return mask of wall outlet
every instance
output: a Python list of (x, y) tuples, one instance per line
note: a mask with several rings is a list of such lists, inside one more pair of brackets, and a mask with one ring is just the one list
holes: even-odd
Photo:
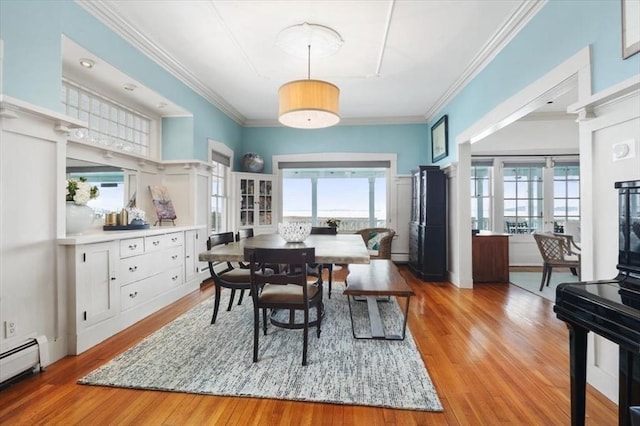
[(5, 323), (5, 334), (6, 338), (16, 337), (17, 333), (17, 321), (14, 319), (10, 320), (6, 320)]

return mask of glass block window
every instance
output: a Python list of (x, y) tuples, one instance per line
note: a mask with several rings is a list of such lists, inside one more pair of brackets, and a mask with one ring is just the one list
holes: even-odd
[(150, 149), (150, 139), (151, 119), (136, 111), (80, 86), (68, 80), (64, 79), (62, 83), (61, 99), (67, 115), (88, 122), (88, 129), (75, 129), (73, 136), (93, 144), (102, 145), (109, 148), (127, 152), (145, 157), (149, 157)]

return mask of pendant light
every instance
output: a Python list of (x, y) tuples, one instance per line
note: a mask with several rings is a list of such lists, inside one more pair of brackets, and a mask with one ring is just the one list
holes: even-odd
[[(311, 79), (310, 72), (311, 43), (307, 45), (308, 72), (307, 79), (288, 82), (279, 88), (279, 122), (285, 126), (303, 129), (317, 129), (329, 127), (335, 125), (340, 121), (339, 110), (339, 88), (335, 85), (324, 81)], [(302, 24), (307, 31), (313, 24)]]

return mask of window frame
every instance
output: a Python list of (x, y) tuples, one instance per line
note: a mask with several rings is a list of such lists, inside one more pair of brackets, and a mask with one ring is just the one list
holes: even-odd
[(397, 154), (391, 153), (353, 152), (348, 153), (342, 152), (339, 153), (324, 152), (320, 153), (292, 154), (272, 155), (272, 169), (277, 175), (278, 185), (276, 185), (277, 195), (277, 199), (279, 204), (278, 215), (278, 221), (282, 221), (282, 180), (281, 163), (292, 162), (303, 162), (320, 163), (325, 164), (329, 162), (348, 164), (356, 163), (361, 164), (369, 163), (372, 164), (381, 164), (383, 161), (387, 168), (386, 191), (386, 228), (396, 223), (398, 216), (398, 206), (392, 205), (392, 201), (397, 201), (398, 193), (394, 179), (397, 175)]
[[(221, 166), (223, 173), (222, 177), (224, 181), (222, 188), (224, 192), (222, 196), (215, 196), (213, 192), (214, 180), (213, 174), (214, 172), (214, 167), (212, 167), (209, 187), (209, 211), (207, 227), (210, 233), (215, 232), (228, 232), (232, 226), (231, 194), (232, 180), (233, 151), (223, 143), (209, 139), (208, 142), (208, 160), (209, 164), (217, 163)], [(222, 202), (223, 206), (223, 211), (221, 212), (220, 229), (214, 229), (213, 210), (213, 203), (214, 197)]]
[[(472, 201), (471, 205), (473, 210), (473, 199), (476, 199), (476, 220), (473, 216), (474, 212), (472, 211), (472, 229), (485, 230), (492, 230), (493, 226), (493, 218), (495, 214), (494, 209), (494, 193), (493, 189), (494, 175), (493, 171), (494, 169), (492, 164), (476, 163), (472, 163), (471, 170), (471, 193)], [(480, 185), (480, 181), (487, 181), (487, 186), (488, 194), (481, 194), (482, 185)], [(481, 200), (488, 200), (488, 217), (485, 219), (483, 215), (485, 213), (483, 208), (484, 204)], [(486, 177), (478, 177), (477, 172), (481, 169), (486, 169)], [(477, 223), (482, 220), (482, 224)]]

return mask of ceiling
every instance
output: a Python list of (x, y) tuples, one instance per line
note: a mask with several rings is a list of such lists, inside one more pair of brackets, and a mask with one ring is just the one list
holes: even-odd
[[(307, 78), (307, 58), (290, 55), (275, 45), (278, 34), (287, 27), (305, 22), (327, 26), (339, 33), (344, 42), (338, 52), (328, 57), (315, 57), (311, 46), (310, 78), (329, 81), (340, 88), (340, 113), (343, 124), (424, 122), (433, 119), (443, 105), (457, 93), (542, 6), (545, 2), (530, 0), (493, 0), (423, 1), (395, 0), (319, 1), (109, 0), (96, 1), (78, 0), (80, 5), (240, 124), (247, 126), (278, 125), (278, 87), (289, 81)], [(64, 45), (65, 68), (94, 75), (86, 78), (112, 79), (112, 90), (119, 92), (117, 96), (133, 96), (160, 115), (185, 114), (181, 106), (150, 92), (139, 82), (133, 82), (138, 88), (135, 92), (123, 93), (122, 87), (128, 78), (97, 57), (93, 70), (80, 70), (77, 64), (80, 55), (92, 55), (70, 41)]]

